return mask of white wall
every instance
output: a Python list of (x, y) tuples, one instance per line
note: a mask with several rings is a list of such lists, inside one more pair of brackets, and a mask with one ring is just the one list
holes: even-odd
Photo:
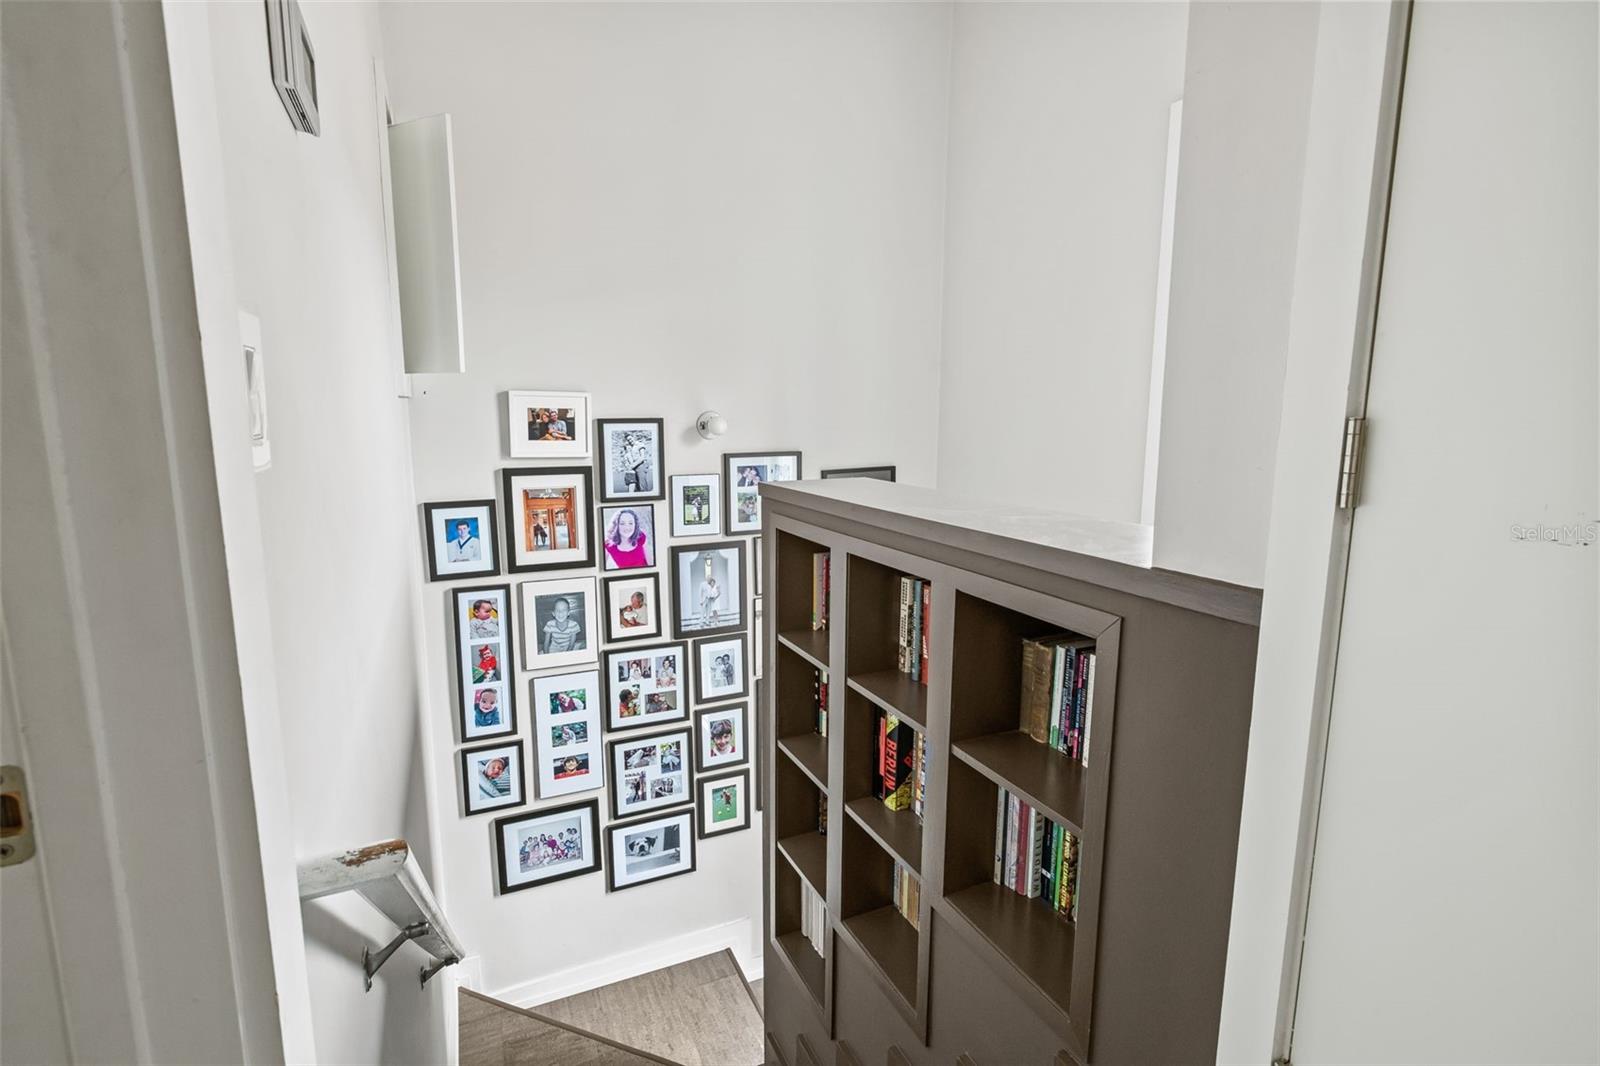
[[(785, 446), (804, 450), (805, 469), (895, 462), (903, 480), (931, 484), (935, 477), (946, 82), (950, 9), (916, 5), (465, 5), (424, 3), (388, 6), (383, 13), (391, 93), (397, 119), (443, 111), (453, 115), (468, 374), (421, 379), (411, 406), (417, 498), (424, 500), (496, 496), (504, 457), (503, 390), (559, 386), (591, 391), (597, 414), (664, 416), (669, 473), (715, 471), (721, 452)], [(442, 795), (444, 863), (452, 913), (483, 964), (483, 987), (528, 999), (549, 986), (540, 979), (592, 960), (735, 919), (749, 919), (751, 936), (739, 955), (758, 954), (760, 855), (757, 831), (704, 843), (696, 874), (609, 897), (602, 874), (496, 898), (488, 817), (460, 818), (458, 797)], [(439, 780), (458, 791), (447, 585), (425, 588), (429, 719)], [(719, 408), (732, 427), (719, 443), (700, 442), (691, 422), (704, 407)]]
[[(395, 394), (373, 66), (382, 49), (375, 5), (302, 4), (317, 54), (322, 133), (315, 138), (293, 131), (270, 82), (263, 10), (257, 3), (207, 5), (209, 40), (174, 39), (174, 65), (191, 64), (208, 47), (211, 69), (182, 82), (184, 92), (215, 94), (213, 140), (225, 196), (209, 177), (206, 223), (227, 225), (232, 261), (207, 265), (231, 273), (236, 302), (261, 318), (272, 441), (272, 467), (253, 477), (269, 611), (271, 647), (294, 853), (301, 859), (403, 835), (427, 864), (435, 857), (428, 813), (426, 736), (419, 729), (417, 534), (401, 517), (413, 512), (407, 410)], [(404, 947), (365, 994), (361, 981), (360, 950), (387, 942), (395, 928), (361, 899), (349, 895), (307, 903), (302, 912), (316, 1057), (326, 1062), (442, 1060), (447, 1050), (445, 981), (418, 989), (419, 951)], [(200, 153), (206, 109), (181, 100)], [(210, 380), (212, 390), (241, 387), (238, 376)], [(210, 290), (214, 303), (228, 299), (221, 287)]]
[(1289, 328), (1302, 179), (1316, 43), (1318, 4), (1213, 3), (1194, 4), (1189, 21), (1183, 126), (1155, 516), (1154, 565), (1257, 587), (1262, 584)]
[(1123, 521), (1140, 521), (1163, 186), (1169, 108), (1184, 92), (1186, 3), (956, 4), (951, 71), (948, 222), (939, 465), (941, 488)]

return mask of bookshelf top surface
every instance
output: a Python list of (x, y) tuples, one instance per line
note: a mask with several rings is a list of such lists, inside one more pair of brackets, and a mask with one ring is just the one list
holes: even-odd
[(944, 491), (865, 478), (838, 478), (762, 484), (761, 495), (780, 504), (827, 514), (883, 530), (924, 539), (1113, 587), (1252, 625), (1259, 625), (1261, 590), (1213, 581), (1199, 576), (1153, 568), (1153, 530), (1150, 526), (991, 502)]

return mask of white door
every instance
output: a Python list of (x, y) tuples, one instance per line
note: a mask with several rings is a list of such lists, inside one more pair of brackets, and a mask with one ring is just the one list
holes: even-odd
[(1424, 2), (1414, 12), (1371, 384), (1362, 496), (1355, 522), (1292, 1056), (1295, 1063), (1595, 1062), (1597, 1058), (1597, 717), (1597, 611), (1597, 398), (1597, 5)]

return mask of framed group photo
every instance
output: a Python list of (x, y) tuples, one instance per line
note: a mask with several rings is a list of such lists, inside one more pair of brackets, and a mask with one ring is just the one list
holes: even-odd
[(443, 502), (424, 504), (424, 511), (427, 533), (429, 580), (433, 581), (472, 576), (490, 576), (500, 573), (496, 551), (496, 505), (494, 499), (484, 500)]
[(606, 830), (610, 860), (608, 867), (608, 891), (616, 891), (694, 871), (696, 863), (694, 849), (695, 840), (693, 807), (685, 810), (632, 822), (608, 826)]
[(728, 775), (700, 779), (698, 811), (699, 817), (698, 836), (700, 839), (751, 828), (750, 805), (750, 771), (746, 769)]
[(601, 788), (605, 780), (604, 762), (602, 758), (600, 706), (602, 698), (597, 670), (537, 677), (531, 681), (533, 707), (533, 750), (539, 799), (543, 799)]
[(793, 481), (801, 478), (801, 454), (798, 450), (761, 453), (728, 453), (723, 456), (723, 476), (726, 486), (724, 516), (724, 527), (727, 535), (758, 533), (761, 527), (761, 514), (759, 488), (764, 483)]
[(452, 596), (461, 719), (460, 737), (463, 742), (513, 734), (517, 731), (515, 705), (510, 677), (515, 634), (508, 584), (452, 590)]
[(660, 637), (662, 633), (661, 589), (659, 573), (617, 576), (603, 579), (606, 613), (606, 634), (608, 642), (615, 643)]
[(508, 456), (515, 458), (554, 459), (586, 459), (590, 457), (590, 398), (587, 393), (540, 390), (528, 391), (511, 391), (507, 393), (508, 421)]
[(692, 801), (692, 772), (690, 761), (691, 730), (685, 728), (646, 736), (613, 739), (608, 743), (609, 759), (612, 769), (611, 806), (613, 819), (619, 819)]
[(697, 704), (748, 696), (749, 682), (746, 633), (732, 635), (695, 640), (693, 647), (695, 668), (694, 683), (694, 697)]
[(657, 561), (657, 542), (655, 522), (655, 508), (652, 504), (602, 506), (600, 510), (600, 528), (602, 532), (603, 569), (608, 572), (655, 568)]
[(677, 475), (670, 478), (671, 491), (670, 502), (672, 536), (677, 537), (693, 537), (720, 536), (722, 531), (720, 501), (720, 474), (707, 474)]
[(695, 752), (695, 773), (702, 774), (718, 771), (746, 762), (750, 756), (749, 721), (747, 704), (737, 703), (722, 707), (700, 710), (695, 713), (695, 729), (697, 741)]
[(584, 874), (598, 872), (602, 867), (598, 821), (598, 800), (592, 799), (566, 806), (547, 808), (499, 818), (494, 822), (494, 838), (496, 843), (499, 892), (504, 894)]
[(596, 579), (591, 576), (528, 581), (520, 584), (523, 633), (523, 669), (530, 671), (568, 667), (596, 661), (596, 651), (598, 647)]
[(663, 419), (600, 419), (596, 421), (602, 474), (601, 502), (661, 500), (665, 498)]
[(671, 550), (671, 565), (675, 613), (673, 635), (678, 638), (724, 634), (742, 631), (746, 625), (745, 541), (735, 540), (690, 546), (674, 545)]
[(463, 749), (460, 753), (463, 789), (463, 812), (469, 816), (501, 808), (522, 805), (526, 800), (522, 742), (518, 739)]
[(503, 493), (508, 511), (505, 526), (507, 572), (515, 573), (592, 567), (596, 558), (590, 525), (592, 510), (592, 474), (589, 467), (550, 467), (502, 469)]
[(685, 693), (685, 644), (675, 643), (650, 647), (608, 651), (605, 660), (608, 694), (607, 729), (613, 732), (652, 727), (689, 719), (688, 703)]

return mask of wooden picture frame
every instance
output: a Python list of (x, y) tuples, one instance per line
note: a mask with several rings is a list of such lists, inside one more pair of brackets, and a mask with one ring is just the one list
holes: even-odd
[[(695, 872), (697, 860), (695, 850), (697, 838), (695, 831), (696, 808), (691, 806), (650, 817), (608, 826), (606, 831), (607, 871), (608, 892), (614, 892)], [(665, 848), (676, 852), (676, 861), (662, 865), (660, 861)], [(652, 848), (655, 854), (629, 854), (635, 846)], [(636, 876), (633, 868), (642, 867)]]
[[(691, 664), (693, 669), (694, 701), (696, 705), (745, 698), (750, 692), (749, 638), (744, 632), (695, 640), (692, 645)], [(726, 665), (729, 672), (726, 680), (715, 676), (716, 659), (707, 656), (728, 655), (732, 661)]]
[(562, 467), (518, 467), (502, 469), (502, 491), (505, 507), (505, 569), (508, 574), (591, 568), (595, 565), (595, 549), (592, 471), (587, 465)]
[[(752, 800), (751, 773), (748, 767), (730, 773), (701, 778), (698, 783), (697, 802), (697, 838), (702, 839), (748, 829), (752, 826), (751, 811)], [(718, 794), (729, 788), (737, 790), (732, 802), (732, 812), (728, 810), (730, 800)]]
[[(429, 581), (490, 577), (500, 574), (498, 522), (496, 500), (491, 499), (429, 502), (422, 505), (426, 536)], [(452, 535), (464, 525), (471, 536), (467, 542), (458, 542)]]
[(596, 457), (601, 476), (600, 501), (606, 503), (660, 501), (666, 498), (664, 421), (660, 418), (605, 418), (596, 420)]
[[(502, 895), (600, 871), (603, 865), (602, 841), (599, 830), (599, 807), (597, 798), (571, 804), (541, 808), (499, 818), (493, 823), (493, 839), (496, 856), (498, 894)], [(570, 856), (553, 855), (544, 838), (549, 837), (560, 846), (565, 842), (569, 831), (573, 833), (578, 854)], [(508, 854), (515, 854), (518, 859), (514, 870)], [(525, 846), (530, 854), (522, 856)]]
[[(458, 734), (463, 743), (510, 735), (517, 733), (516, 705), (512, 655), (516, 644), (516, 628), (509, 584), (452, 589), (451, 595), (459, 707)], [(479, 675), (483, 647), (493, 648), (498, 665), (497, 676), (490, 678)], [(480, 604), (492, 604), (490, 612), (483, 612)]]
[[(513, 737), (502, 741), (463, 749), (459, 752), (464, 816), (469, 817), (509, 807), (520, 806), (527, 801), (525, 766), (525, 749), (520, 738)], [(503, 753), (509, 757), (499, 775), (486, 776), (486, 781), (478, 781), (479, 771), (473, 764), (480, 762), (488, 763), (495, 757), (490, 753)], [(495, 789), (500, 777), (505, 777), (506, 790), (505, 795), (491, 798), (485, 794)]]
[[(695, 775), (714, 774), (747, 763), (752, 756), (749, 706), (747, 701), (729, 704), (695, 711)], [(717, 730), (724, 726), (732, 726), (726, 734), (728, 749), (720, 754), (715, 750), (718, 742)]]

